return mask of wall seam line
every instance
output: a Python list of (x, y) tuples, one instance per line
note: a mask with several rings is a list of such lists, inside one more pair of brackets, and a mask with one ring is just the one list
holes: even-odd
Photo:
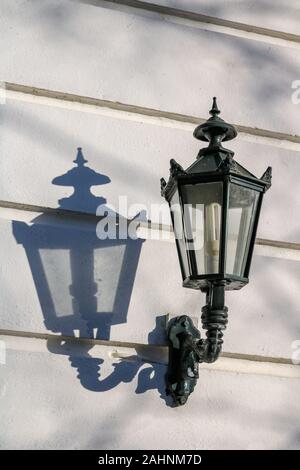
[[(97, 339), (54, 334), (48, 333), (42, 333), (27, 331), (0, 329), (0, 336), (8, 336), (18, 338), (45, 340), (51, 340), (59, 342), (64, 341), (68, 341), (76, 344), (86, 344), (112, 347), (116, 347), (132, 349), (136, 349), (143, 348), (145, 351), (147, 348), (167, 351), (169, 347), (165, 344), (151, 344), (110, 340), (103, 340)], [(281, 357), (265, 356), (251, 354), (227, 352), (221, 352), (221, 357), (230, 359), (245, 360), (251, 362), (264, 362), (281, 365), (296, 365), (289, 359)]]
[[(146, 107), (107, 100), (64, 92), (57, 91), (8, 82), (4, 82), (2, 93), (5, 96), (6, 91), (8, 99), (18, 99), (22, 100), (22, 94), (40, 98), (47, 98), (54, 101), (61, 101), (66, 103), (83, 105), (100, 108), (104, 108), (125, 113), (141, 116), (150, 117), (156, 119), (160, 123), (162, 119), (172, 122), (193, 125), (197, 125), (206, 121), (206, 119), (199, 117), (178, 113), (160, 110)], [(237, 124), (232, 124), (237, 128), (238, 132), (246, 135), (281, 141), (286, 141), (295, 144), (300, 144), (300, 135), (287, 134), (287, 133)]]
[(252, 33), (269, 38), (273, 38), (280, 39), (294, 43), (300, 43), (300, 36), (296, 34), (272, 29), (241, 22), (221, 18), (196, 12), (189, 10), (185, 10), (164, 5), (160, 5), (155, 3), (145, 2), (138, 0), (101, 0), (97, 2), (97, 0), (88, 0), (84, 3), (87, 3), (100, 6), (102, 2), (109, 4), (120, 5), (126, 6), (133, 9), (142, 10), (163, 15), (189, 20), (198, 23), (206, 23), (248, 33)]

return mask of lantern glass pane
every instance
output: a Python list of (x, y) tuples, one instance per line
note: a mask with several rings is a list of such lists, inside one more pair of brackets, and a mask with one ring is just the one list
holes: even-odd
[[(73, 309), (72, 297), (70, 294), (70, 287), (72, 284), (72, 275), (70, 261), (70, 249), (65, 249), (41, 248), (38, 250), (40, 257), (41, 264), (45, 275), (45, 280), (50, 300), (47, 305), (49, 315), (53, 314), (56, 318), (66, 317), (72, 315)], [(45, 293), (43, 293), (43, 301), (47, 303), (47, 297)], [(41, 285), (43, 276), (39, 275), (39, 285)]]
[(179, 196), (177, 189), (172, 197), (170, 203), (170, 207), (173, 226), (174, 233), (178, 252), (178, 256), (179, 256), (183, 279), (189, 276), (189, 267), (188, 260), (185, 243), (181, 206), (179, 200)]
[(258, 201), (259, 193), (260, 192), (232, 183), (231, 182), (229, 192), (229, 208), (228, 213), (227, 238), (226, 274), (239, 276), (243, 276), (247, 260), (251, 237), (253, 230)]
[(220, 241), (221, 227), (223, 182), (213, 182), (211, 183), (205, 183), (189, 184), (182, 186), (182, 196), (184, 207), (184, 222), (186, 239), (191, 258), (195, 266), (195, 275), (215, 274), (219, 272)]

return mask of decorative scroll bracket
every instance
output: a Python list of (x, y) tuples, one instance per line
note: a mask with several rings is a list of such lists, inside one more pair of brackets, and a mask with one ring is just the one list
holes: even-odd
[(168, 325), (167, 332), (169, 343), (169, 363), (167, 377), (167, 386), (166, 393), (172, 396), (175, 406), (179, 406), (183, 405), (187, 402), (189, 395), (193, 392), (199, 376), (198, 364), (204, 362), (213, 362), (217, 360), (221, 351), (223, 340), (223, 331), (227, 326), (228, 309), (224, 305), (224, 294), (225, 286), (223, 282), (211, 286), (207, 293), (207, 305), (202, 308), (202, 316), (201, 316), (203, 327), (207, 330), (206, 339), (201, 339), (201, 335), (198, 329), (194, 325), (190, 317), (183, 315), (170, 320)]

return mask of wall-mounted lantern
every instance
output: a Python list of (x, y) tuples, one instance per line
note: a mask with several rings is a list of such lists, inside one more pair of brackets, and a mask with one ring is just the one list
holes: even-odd
[(218, 116), (220, 113), (214, 97), (210, 118), (194, 130), (194, 137), (202, 141), (209, 142), (208, 147), (200, 150), (197, 159), (185, 171), (175, 160), (171, 159), (170, 177), (168, 183), (162, 178), (161, 183), (162, 194), (169, 204), (184, 287), (201, 290), (206, 293), (207, 304), (202, 308), (202, 325), (207, 331), (205, 341), (189, 317), (184, 315), (170, 320), (168, 327), (168, 337), (170, 344), (169, 367), (167, 381), (167, 392), (172, 395), (175, 405), (183, 405), (194, 388), (198, 375), (198, 362), (214, 362), (221, 353), (223, 331), (226, 327), (228, 310), (224, 303), (225, 290), (238, 290), (248, 283), (251, 261), (263, 195), (271, 185), (271, 166), (266, 171), (260, 180), (233, 159), (234, 153), (222, 146), (222, 142), (236, 138), (237, 130)]

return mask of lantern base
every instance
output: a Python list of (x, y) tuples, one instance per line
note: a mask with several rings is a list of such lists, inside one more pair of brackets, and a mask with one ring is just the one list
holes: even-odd
[(187, 402), (189, 395), (193, 392), (199, 377), (199, 371), (198, 364), (204, 362), (211, 363), (217, 360), (221, 351), (223, 342), (223, 331), (227, 326), (228, 309), (224, 305), (224, 300), (225, 282), (212, 284), (207, 292), (207, 304), (202, 309), (202, 315), (201, 317), (203, 328), (207, 329), (206, 339), (201, 339), (200, 331), (195, 327), (190, 317), (184, 315), (176, 317), (169, 322), (167, 329), (167, 334), (169, 342), (169, 362), (167, 376), (167, 384), (166, 393), (173, 398), (174, 406), (179, 406), (183, 405)]
[(230, 274), (223, 276), (219, 274), (211, 275), (209, 277), (204, 275), (194, 276), (190, 276), (184, 279), (182, 285), (184, 287), (202, 291), (203, 292), (207, 292), (209, 289), (212, 283), (223, 281), (225, 282), (225, 290), (239, 290), (245, 286), (249, 282), (248, 278), (231, 275)]

